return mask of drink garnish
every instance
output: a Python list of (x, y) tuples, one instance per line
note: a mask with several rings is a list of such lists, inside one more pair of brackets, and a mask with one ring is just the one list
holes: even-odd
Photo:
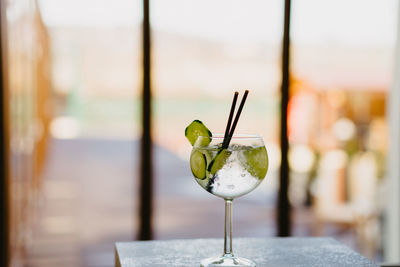
[(185, 135), (187, 139), (188, 139), (192, 146), (194, 145), (199, 136), (201, 136), (206, 137), (201, 139), (201, 144), (198, 145), (203, 146), (207, 146), (211, 141), (212, 134), (210, 130), (199, 120), (195, 120), (185, 128)]
[(268, 157), (267, 152), (265, 147), (263, 146), (264, 147), (259, 147), (247, 149), (243, 151), (243, 155), (244, 157), (243, 161), (243, 165), (245, 168), (251, 175), (260, 179), (264, 178), (267, 172), (268, 168)]
[[(186, 137), (193, 146), (196, 142), (196, 141), (201, 143), (196, 144), (200, 147), (206, 147), (211, 141), (212, 134), (210, 130), (199, 120), (195, 120), (185, 128), (185, 134)], [(203, 151), (195, 150), (191, 155), (190, 161), (190, 165), (192, 173), (198, 179), (202, 180), (206, 178), (206, 174), (207, 164), (211, 161), (211, 157), (207, 151)], [(199, 135), (203, 137), (199, 140)]]
[(190, 161), (190, 165), (192, 173), (195, 177), (202, 180), (206, 178), (207, 159), (205, 154), (201, 152), (198, 150), (194, 150), (191, 155)]

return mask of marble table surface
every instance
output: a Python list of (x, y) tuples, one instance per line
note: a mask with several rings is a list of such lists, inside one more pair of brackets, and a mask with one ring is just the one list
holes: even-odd
[[(348, 247), (331, 238), (315, 237), (303, 238), (292, 237), (288, 238), (233, 238), (233, 251), (236, 256), (247, 258), (253, 260), (257, 265), (257, 267), (287, 266), (306, 267), (319, 266), (328, 267), (332, 266), (351, 267), (361, 266), (366, 267), (378, 265), (357, 253)], [(199, 266), (200, 260), (206, 258), (213, 256), (221, 255), (223, 250), (223, 239), (183, 239), (179, 240), (140, 241), (126, 242), (117, 242), (115, 245), (115, 267), (127, 267), (150, 266), (154, 267), (163, 266)]]

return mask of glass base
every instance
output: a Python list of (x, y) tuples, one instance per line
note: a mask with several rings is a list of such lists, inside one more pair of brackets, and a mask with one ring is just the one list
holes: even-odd
[(201, 267), (214, 267), (223, 266), (228, 267), (243, 266), (256, 267), (256, 264), (252, 261), (244, 258), (236, 257), (232, 255), (222, 255), (224, 256), (208, 258), (201, 261)]

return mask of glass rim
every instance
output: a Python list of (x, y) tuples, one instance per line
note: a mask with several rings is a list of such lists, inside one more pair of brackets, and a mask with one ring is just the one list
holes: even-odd
[[(258, 134), (239, 133), (234, 133), (232, 137), (232, 139), (236, 139), (234, 140), (241, 139), (262, 139), (262, 136)], [(220, 139), (224, 139), (224, 133), (215, 133), (211, 135), (213, 136), (209, 136), (199, 135), (197, 139), (199, 138), (203, 138)]]

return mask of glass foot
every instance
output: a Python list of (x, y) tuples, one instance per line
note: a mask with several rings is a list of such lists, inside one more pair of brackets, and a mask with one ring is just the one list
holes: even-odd
[(244, 258), (236, 257), (232, 255), (223, 255), (225, 256), (208, 258), (201, 261), (201, 267), (214, 267), (223, 266), (227, 267), (244, 266), (256, 267), (256, 264), (252, 261)]

